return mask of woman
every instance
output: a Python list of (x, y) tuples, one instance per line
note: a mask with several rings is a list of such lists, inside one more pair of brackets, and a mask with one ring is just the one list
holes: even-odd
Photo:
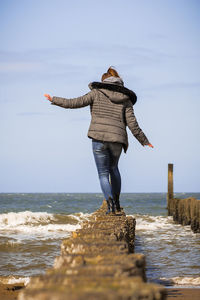
[(88, 133), (88, 137), (92, 139), (93, 152), (98, 172), (101, 188), (108, 205), (107, 215), (111, 212), (115, 213), (115, 210), (120, 211), (120, 203), (119, 199), (121, 188), (121, 179), (118, 167), (118, 162), (123, 148), (126, 153), (128, 146), (128, 139), (126, 130), (126, 126), (128, 126), (132, 133), (143, 146), (146, 145), (153, 148), (145, 135), (138, 125), (136, 118), (133, 111), (133, 106), (136, 102), (137, 98), (134, 92), (124, 87), (123, 81), (116, 70), (111, 67), (102, 76), (101, 82), (93, 82), (89, 84), (90, 92), (83, 96), (76, 98), (68, 99), (57, 97), (52, 97), (47, 94), (43, 95), (51, 102), (51, 104), (60, 106), (64, 108), (80, 108), (89, 105), (92, 117)]

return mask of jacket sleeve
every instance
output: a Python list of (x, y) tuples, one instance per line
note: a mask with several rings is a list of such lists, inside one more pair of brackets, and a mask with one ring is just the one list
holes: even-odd
[(94, 91), (92, 91), (82, 96), (75, 98), (68, 99), (64, 98), (58, 97), (53, 96), (51, 104), (59, 106), (65, 108), (70, 108), (72, 109), (84, 107), (89, 105), (92, 104), (94, 97)]
[(139, 126), (135, 116), (134, 113), (133, 107), (132, 103), (128, 101), (128, 103), (125, 109), (125, 113), (126, 121), (128, 127), (137, 140), (144, 146), (144, 145), (148, 145), (150, 143), (145, 135)]

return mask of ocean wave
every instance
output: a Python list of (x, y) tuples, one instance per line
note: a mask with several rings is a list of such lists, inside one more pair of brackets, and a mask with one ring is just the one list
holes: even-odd
[[(9, 246), (9, 247), (12, 246), (10, 247), (15, 247), (21, 245), (22, 243), (22, 241), (18, 239), (16, 240), (8, 240), (5, 244)], [(1, 242), (0, 244), (1, 246)]]
[(22, 283), (26, 286), (30, 281), (30, 277), (26, 277), (10, 276), (0, 276), (0, 283), (5, 284), (17, 284)]
[(172, 282), (174, 284), (182, 286), (198, 286), (196, 285), (200, 286), (200, 277), (177, 277), (167, 278), (163, 277), (163, 278), (160, 279), (162, 280), (166, 280)]
[(27, 211), (24, 211), (20, 212), (12, 212), (1, 214), (0, 215), (0, 230), (4, 229), (5, 228), (13, 228), (19, 225), (37, 224), (42, 223), (49, 223), (53, 220), (55, 220), (55, 219), (54, 215), (49, 213), (43, 212), (35, 212)]
[[(61, 233), (62, 235), (76, 230), (77, 229), (81, 228), (82, 223), (87, 220), (90, 214), (85, 214), (81, 212), (79, 213), (68, 215), (64, 215), (52, 214), (45, 212), (38, 212), (25, 211), (21, 212), (13, 213), (15, 212), (10, 212), (6, 214), (0, 214), (0, 227), (1, 235), (5, 236), (6, 232), (9, 233), (13, 232), (14, 233), (20, 233), (41, 236), (46, 236), (46, 238), (55, 233)], [(55, 235), (52, 236), (55, 237)]]
[(80, 213), (71, 214), (67, 216), (70, 217), (78, 221), (78, 222), (82, 222), (83, 221), (88, 220), (88, 218), (93, 214), (78, 212)]
[(21, 247), (23, 243), (20, 239), (16, 239), (9, 236), (6, 237), (1, 235), (0, 238), (0, 252), (15, 252), (22, 248)]
[(1, 214), (0, 215), (0, 229), (6, 228), (11, 227), (9, 228), (15, 227), (19, 225), (36, 225), (40, 224), (57, 223), (57, 221), (61, 219), (63, 221), (65, 221), (65, 223), (70, 223), (70, 218), (79, 222), (81, 222), (88, 219), (88, 217), (92, 214), (84, 213), (80, 212), (80, 213), (71, 214), (67, 215), (61, 214), (62, 215), (57, 214), (53, 214), (45, 212), (39, 212), (24, 211), (20, 212), (12, 212)]
[[(165, 233), (172, 231), (170, 230), (174, 231), (184, 228), (182, 234), (184, 236), (186, 231), (191, 232), (190, 227), (191, 226), (185, 226), (183, 227), (182, 225), (174, 223), (173, 218), (170, 216), (160, 216), (140, 215), (129, 215), (137, 219), (136, 220), (136, 231), (140, 231), (151, 232), (151, 233), (154, 231), (165, 231)], [(181, 237), (181, 232), (179, 234)]]
[(173, 228), (174, 224), (172, 224), (172, 217), (154, 216), (144, 216), (140, 217), (137, 217), (136, 220), (136, 230), (155, 230), (162, 229), (169, 230)]
[[(11, 231), (20, 232), (28, 234), (28, 233), (35, 234), (45, 234), (49, 232), (70, 232), (75, 230), (81, 228), (81, 224), (74, 225), (70, 224), (50, 224), (46, 225), (40, 225), (36, 226), (24, 225), (20, 225), (13, 229), (14, 228), (4, 228), (4, 231)], [(1, 227), (0, 229), (1, 231)]]

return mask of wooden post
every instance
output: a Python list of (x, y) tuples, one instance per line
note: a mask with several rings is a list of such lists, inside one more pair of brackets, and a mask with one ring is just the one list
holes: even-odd
[(174, 198), (173, 189), (173, 164), (168, 164), (168, 188), (167, 201), (167, 205), (169, 211), (169, 201), (173, 199)]

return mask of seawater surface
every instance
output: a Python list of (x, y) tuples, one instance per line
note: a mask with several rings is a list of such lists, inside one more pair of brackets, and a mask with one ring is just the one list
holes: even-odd
[[(103, 199), (101, 194), (80, 194), (76, 193), (72, 194), (62, 193), (34, 193), (20, 194), (14, 193), (9, 194), (1, 193), (0, 199), (0, 281), (9, 283), (22, 280), (27, 283), (30, 276), (38, 275), (44, 273), (46, 269), (52, 267), (55, 257), (60, 254), (60, 245), (62, 240), (71, 234), (71, 232), (81, 227), (82, 222), (88, 218), (101, 204)], [(125, 193), (121, 195), (121, 203), (127, 215), (133, 215), (136, 219), (136, 243), (135, 252), (145, 253), (147, 266), (146, 271), (148, 281), (169, 285), (200, 287), (200, 234), (194, 234), (191, 230), (189, 226), (182, 226), (174, 223), (171, 217), (167, 217), (166, 202), (166, 193)], [(193, 196), (200, 199), (200, 194), (191, 194), (180, 193), (175, 195), (178, 198), (185, 198), (189, 196)]]

